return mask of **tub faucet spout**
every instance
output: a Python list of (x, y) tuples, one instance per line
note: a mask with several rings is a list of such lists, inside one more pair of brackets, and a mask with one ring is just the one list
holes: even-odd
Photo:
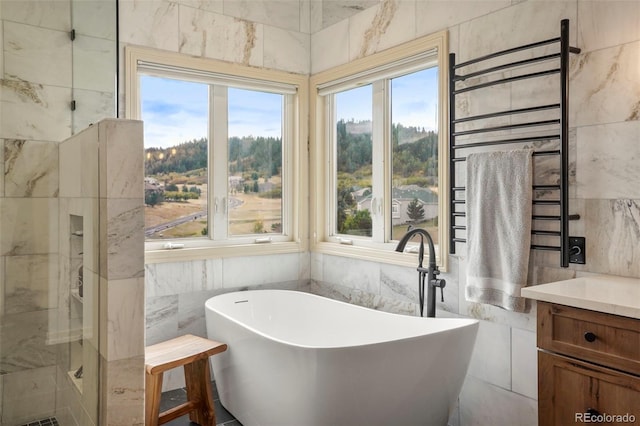
[[(443, 289), (446, 284), (446, 280), (436, 278), (440, 273), (436, 263), (435, 250), (432, 238), (426, 230), (421, 228), (414, 228), (410, 225), (407, 232), (401, 239), (395, 249), (398, 252), (403, 252), (407, 244), (417, 233), (421, 239), (420, 243), (418, 257), (419, 262), (417, 270), (419, 274), (419, 291), (420, 315), (423, 316), (424, 306), (424, 302), (425, 280), (427, 287), (427, 317), (435, 317), (435, 288), (440, 287), (442, 300), (444, 302)], [(423, 268), (424, 248), (424, 239), (426, 238), (429, 248), (428, 268)]]

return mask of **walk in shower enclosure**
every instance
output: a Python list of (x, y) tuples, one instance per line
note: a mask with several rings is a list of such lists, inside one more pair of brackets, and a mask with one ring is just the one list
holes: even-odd
[(88, 425), (100, 423), (100, 280), (103, 275), (100, 252), (101, 198), (98, 144), (81, 142), (69, 137), (103, 118), (116, 117), (117, 69), (117, 0), (0, 0), (0, 224), (0, 426), (13, 426), (48, 419), (61, 425)]

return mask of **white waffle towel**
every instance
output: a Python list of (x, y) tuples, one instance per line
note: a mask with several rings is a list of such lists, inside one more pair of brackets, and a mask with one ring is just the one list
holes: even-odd
[(524, 298), (520, 297), (520, 290), (527, 282), (531, 238), (532, 194), (532, 150), (516, 150), (515, 151), (474, 153), (467, 155), (466, 192), (467, 258), (468, 262), (465, 295), (468, 301), (490, 304), (515, 312), (525, 312), (527, 308)]

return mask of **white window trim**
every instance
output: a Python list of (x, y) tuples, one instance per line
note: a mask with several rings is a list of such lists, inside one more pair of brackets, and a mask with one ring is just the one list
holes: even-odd
[[(289, 192), (291, 207), (289, 211), (283, 211), (283, 220), (286, 215), (290, 225), (290, 238), (286, 241), (275, 241), (265, 244), (257, 243), (255, 236), (244, 239), (220, 241), (198, 239), (198, 241), (185, 239), (170, 241), (177, 244), (187, 243), (184, 248), (168, 250), (148, 249), (157, 243), (146, 243), (145, 254), (145, 263), (176, 262), (212, 258), (290, 253), (306, 251), (308, 247), (308, 184), (309, 180), (308, 167), (308, 76), (280, 71), (248, 67), (238, 64), (203, 58), (192, 57), (182, 54), (132, 46), (126, 46), (125, 51), (125, 117), (129, 119), (141, 120), (140, 89), (138, 73), (138, 64), (164, 64), (169, 66), (202, 71), (208, 73), (233, 76), (235, 78), (273, 82), (275, 88), (289, 86), (294, 86), (296, 90), (295, 101), (286, 107), (294, 108), (291, 152), (289, 164), (283, 158), (283, 174), (288, 174), (294, 179), (289, 179)], [(215, 209), (214, 200), (210, 200), (209, 210)]]
[[(436, 249), (436, 260), (442, 271), (447, 271), (449, 246), (448, 231), (449, 192), (448, 177), (449, 166), (448, 135), (448, 32), (444, 30), (406, 43), (313, 75), (310, 80), (310, 147), (312, 159), (310, 166), (310, 182), (311, 206), (310, 215), (311, 249), (316, 252), (333, 255), (351, 257), (365, 260), (411, 266), (416, 266), (416, 254), (394, 252), (392, 243), (382, 245), (356, 244), (358, 237), (348, 238), (341, 236), (331, 237), (329, 233), (332, 217), (330, 189), (332, 176), (330, 153), (325, 142), (328, 140), (326, 121), (330, 110), (324, 97), (320, 95), (331, 91), (331, 86), (342, 89), (347, 88), (344, 83), (354, 76), (367, 76), (372, 69), (380, 70), (369, 74), (375, 80), (392, 68), (389, 64), (407, 63), (407, 59), (432, 51), (437, 58), (439, 95), (438, 122), (439, 152), (439, 200), (438, 237), (439, 243)], [(390, 199), (390, 193), (375, 202), (383, 206), (385, 218), (391, 214), (391, 203), (385, 203), (383, 199)], [(384, 178), (390, 178), (390, 165), (385, 165)], [(372, 212), (374, 240), (378, 239), (375, 234), (375, 212)]]

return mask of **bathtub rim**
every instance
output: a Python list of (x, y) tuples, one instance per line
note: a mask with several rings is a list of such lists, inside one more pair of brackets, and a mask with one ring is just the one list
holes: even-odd
[[(412, 316), (387, 312), (366, 307), (299, 290), (269, 289), (257, 289), (253, 290), (243, 290), (224, 293), (208, 298), (205, 302), (205, 318), (208, 310), (221, 316), (239, 326), (244, 328), (261, 337), (281, 344), (308, 350), (335, 350), (351, 348), (363, 348), (369, 346), (373, 346), (398, 342), (403, 342), (423, 338), (426, 336), (439, 334), (448, 332), (458, 328), (475, 327), (479, 327), (480, 320), (472, 318), (440, 317), (432, 318)], [(250, 293), (292, 293), (301, 294), (305, 297), (311, 297), (347, 306), (351, 309), (357, 309), (363, 311), (372, 312), (378, 315), (390, 317), (395, 317), (399, 316), (411, 321), (432, 321), (451, 322), (455, 324), (442, 329), (422, 334), (372, 342), (346, 345), (314, 345), (302, 344), (274, 337), (234, 318), (226, 313), (222, 312), (211, 307), (209, 301), (216, 298), (225, 297), (233, 297), (231, 296)]]

